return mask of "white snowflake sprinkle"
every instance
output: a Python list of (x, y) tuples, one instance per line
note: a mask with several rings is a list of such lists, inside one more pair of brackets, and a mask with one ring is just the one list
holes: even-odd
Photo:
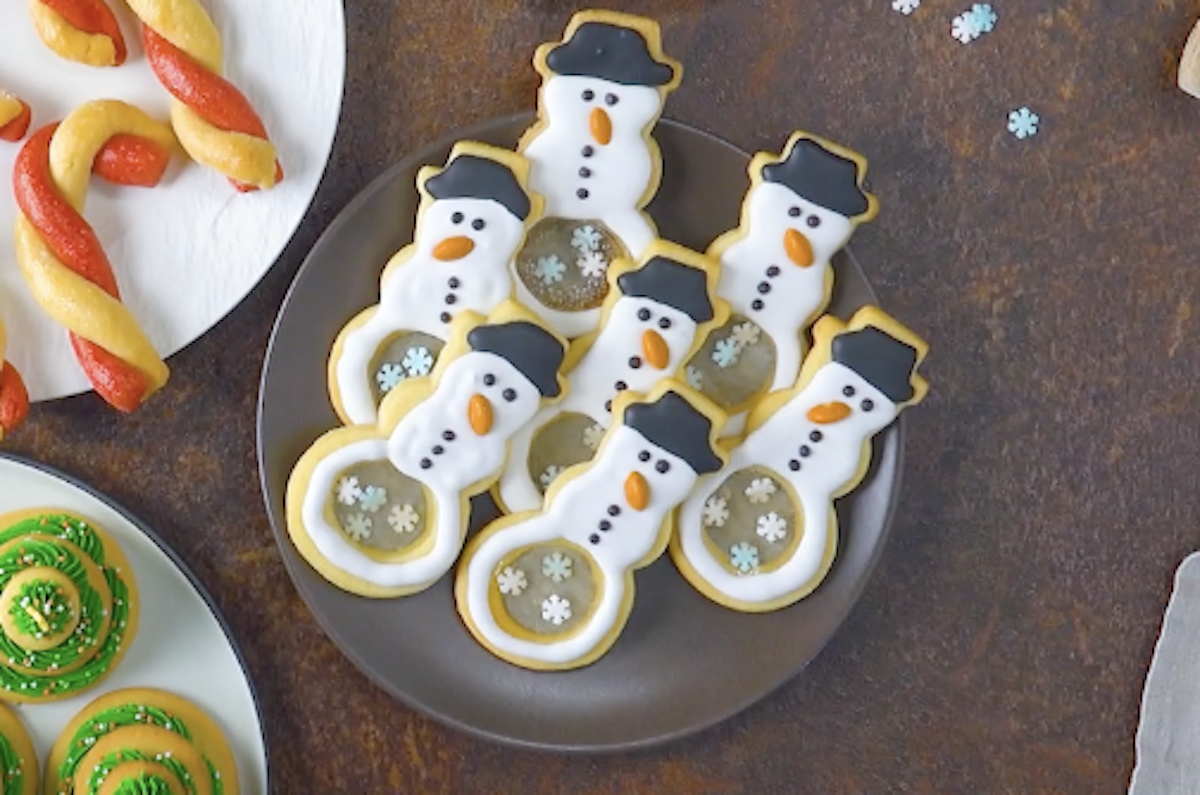
[(607, 272), (608, 263), (600, 252), (590, 252), (583, 255), (577, 259), (576, 264), (584, 277), (591, 279), (603, 279)]
[(557, 626), (561, 626), (572, 617), (571, 605), (568, 599), (561, 597), (556, 594), (552, 594), (542, 602), (542, 619)]
[(893, 0), (892, 5), (893, 9), (905, 15), (911, 15), (920, 5), (920, 0)]
[(748, 321), (733, 327), (731, 337), (740, 348), (744, 348), (756, 344), (760, 338), (761, 330), (759, 326), (752, 322)]
[(954, 18), (951, 27), (951, 35), (961, 43), (965, 44), (975, 40), (980, 36), (982, 32), (979, 27), (978, 22), (973, 12), (967, 11)]
[(769, 478), (755, 478), (745, 490), (745, 495), (751, 503), (766, 503), (772, 495), (776, 493), (777, 487), (773, 480)]
[(726, 500), (713, 494), (705, 503), (703, 509), (703, 522), (707, 526), (723, 527), (729, 516), (729, 512)]
[(387, 520), (393, 531), (399, 534), (408, 534), (414, 532), (420, 520), (420, 516), (411, 504), (395, 505), (389, 513)]
[(356, 541), (361, 541), (370, 537), (373, 522), (370, 517), (363, 514), (352, 514), (347, 519), (345, 525), (345, 529), (348, 536)]
[(359, 484), (358, 478), (353, 476), (348, 476), (341, 478), (337, 486), (337, 495), (338, 501), (345, 505), (350, 506), (355, 505), (362, 495), (362, 490)]
[(787, 523), (785, 519), (774, 512), (771, 512), (762, 516), (758, 517), (756, 524), (756, 533), (768, 542), (776, 542), (783, 539), (787, 534)]
[(583, 430), (583, 443), (586, 448), (593, 450), (598, 449), (605, 433), (605, 428), (597, 422)]
[(543, 487), (548, 489), (551, 485), (563, 471), (563, 467), (556, 465), (549, 465), (542, 473), (539, 478)]
[(703, 381), (701, 372), (695, 366), (689, 365), (685, 369), (685, 380), (688, 386), (695, 390), (699, 391), (703, 389)]
[(502, 594), (514, 596), (520, 596), (529, 584), (524, 571), (519, 568), (515, 568), (510, 566), (503, 569), (497, 576), (497, 584), (499, 589)]
[(542, 574), (559, 584), (572, 576), (573, 562), (572, 558), (560, 552), (556, 551), (543, 558), (542, 565)]

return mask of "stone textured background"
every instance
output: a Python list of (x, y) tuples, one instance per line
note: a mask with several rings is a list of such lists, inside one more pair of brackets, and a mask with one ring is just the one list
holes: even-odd
[[(777, 149), (796, 126), (821, 133), (868, 154), (883, 212), (853, 243), (886, 308), (930, 340), (930, 400), (910, 413), (905, 490), (885, 558), (848, 622), (808, 671), (758, 706), (702, 735), (655, 751), (601, 758), (562, 758), (487, 745), (448, 730), (384, 697), (327, 641), (295, 594), (280, 562), (260, 497), (254, 448), (257, 382), (276, 308), (307, 250), (339, 210), (378, 173), (425, 140), (533, 104), (537, 81), (527, 59), (538, 42), (558, 38), (574, 6), (550, 0), (431, 0), (397, 3), (347, 1), (348, 76), (339, 134), (325, 180), (298, 235), (260, 287), (213, 331), (172, 359), (172, 385), (134, 417), (118, 417), (91, 395), (41, 406), (5, 447), (81, 476), (143, 517), (177, 549), (212, 591), (239, 639), (263, 699), (276, 788), (279, 793), (823, 793), (1120, 793), (1132, 767), (1139, 696), (1176, 564), (1200, 544), (1200, 499), (1194, 495), (1200, 355), (1193, 309), (1198, 288), (1200, 103), (1172, 88), (1178, 53), (1200, 9), (1198, 0), (992, 0), (1001, 17), (995, 32), (965, 47), (949, 37), (949, 23), (968, 1), (927, 0), (911, 18), (894, 13), (888, 0), (651, 0), (611, 3), (661, 20), (668, 51), (686, 64), (686, 77), (666, 113), (750, 149)], [(1039, 135), (1019, 142), (1004, 130), (1008, 110), (1027, 104), (1043, 117)]]

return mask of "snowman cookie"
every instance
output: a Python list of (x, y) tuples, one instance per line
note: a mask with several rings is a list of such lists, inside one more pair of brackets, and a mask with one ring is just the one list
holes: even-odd
[(643, 399), (626, 392), (616, 400), (617, 422), (607, 431), (595, 460), (568, 470), (552, 487), (541, 510), (504, 517), (493, 522), (469, 543), (456, 574), (455, 593), (458, 611), (474, 637), (492, 653), (519, 666), (543, 670), (579, 668), (598, 659), (612, 646), (624, 627), (634, 601), (634, 570), (644, 567), (662, 554), (673, 525), (673, 511), (694, 487), (699, 476), (722, 468), (724, 455), (715, 442), (724, 417), (712, 403), (675, 380), (664, 380)]
[(794, 132), (781, 154), (759, 153), (750, 162), (751, 187), (745, 197), (740, 225), (716, 240), (707, 253), (722, 264), (718, 295), (730, 303), (732, 314), (727, 324), (712, 332), (686, 370), (688, 381), (731, 415), (724, 431), (727, 437), (743, 432), (747, 411), (768, 392), (787, 388), (795, 382), (803, 360), (807, 328), (828, 306), (835, 276), (830, 259), (846, 244), (857, 226), (874, 218), (879, 210), (876, 198), (861, 187), (868, 163), (861, 155), (807, 133)]
[(657, 191), (661, 176), (661, 157), (651, 132), (662, 111), (667, 96), (678, 86), (682, 73), (680, 64), (662, 53), (658, 23), (645, 18), (609, 11), (582, 11), (571, 19), (562, 42), (542, 44), (533, 63), (543, 79), (538, 102), (538, 122), (524, 134), (517, 150), (530, 160), (530, 186), (546, 198), (546, 216), (535, 226), (514, 265), (518, 298), (565, 336), (573, 338), (597, 329), (608, 284), (605, 271), (615, 258), (639, 259), (656, 236), (654, 226), (643, 210)]
[(456, 143), (444, 168), (425, 167), (418, 173), (417, 186), (421, 196), (413, 242), (394, 255), (382, 273), (380, 303), (363, 311), (346, 325), (336, 338), (328, 367), (329, 390), (335, 410), (345, 424), (374, 424), (382, 399), (404, 379), (428, 375), (446, 341), (450, 324), (465, 309), (486, 315), (512, 296), (511, 262), (525, 240), (527, 228), (540, 217), (542, 200), (528, 189), (528, 162), (511, 152), (472, 142)]
[(509, 512), (531, 511), (542, 505), (543, 494), (566, 467), (591, 459), (612, 419), (613, 399), (624, 390), (645, 394), (662, 379), (671, 376), (692, 356), (709, 330), (722, 324), (728, 313), (726, 305), (715, 297), (718, 269), (715, 261), (676, 244), (656, 240), (636, 265), (621, 260), (609, 273), (612, 286), (605, 304), (600, 331), (573, 342), (567, 360), (569, 394), (562, 402), (548, 406), (515, 435), (510, 456), (497, 487), (498, 502)]
[(325, 434), (301, 457), (290, 477), (286, 498), (287, 528), (298, 551), (323, 577), (344, 590), (376, 598), (402, 596), (423, 590), (444, 575), (458, 558), (468, 524), (469, 498), (488, 489), (501, 471), (512, 435), (546, 403), (562, 396), (565, 384), (559, 373), (567, 344), (520, 305), (508, 300), (485, 319), (475, 312), (464, 312), (452, 323), (450, 339), (431, 377), (405, 381), (387, 396), (376, 425), (344, 428)]
[(813, 326), (814, 348), (804, 364), (796, 387), (768, 396), (748, 417), (749, 434), (731, 453), (729, 464), (702, 482), (680, 508), (676, 535), (671, 540), (670, 554), (685, 578), (709, 598), (737, 610), (760, 613), (790, 605), (812, 592), (829, 572), (837, 547), (837, 519), (833, 500), (853, 490), (864, 477), (870, 462), (872, 437), (892, 423), (904, 407), (921, 402), (929, 386), (916, 371), (928, 351), (925, 342), (880, 310), (866, 306), (845, 323), (826, 315)]

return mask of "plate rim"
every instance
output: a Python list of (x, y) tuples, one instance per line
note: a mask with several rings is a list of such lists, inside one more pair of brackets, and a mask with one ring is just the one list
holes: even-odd
[(0, 450), (0, 461), (7, 461), (33, 470), (56, 479), (79, 490), (107, 506), (149, 539), (185, 577), (202, 600), (224, 635), (247, 684), (259, 729), (259, 735), (264, 748), (263, 759), (266, 774), (267, 792), (271, 792), (271, 753), (260, 695), (248, 668), (243, 652), (227, 621), (217, 606), (211, 594), (190, 567), (169, 544), (143, 521), (116, 500), (87, 483), (52, 466), (27, 457)]
[[(335, 628), (311, 603), (296, 581), (294, 567), (308, 564), (280, 556), (293, 588), (330, 643), (353, 664), (359, 673), (390, 697), (422, 715), (473, 738), (519, 750), (579, 756), (601, 756), (655, 749), (708, 731), (741, 714), (797, 679), (831, 642), (861, 598), (876, 569), (889, 540), (902, 489), (907, 445), (907, 418), (903, 412), (891, 427), (896, 436), (896, 461), (886, 509), (875, 546), (868, 557), (861, 578), (854, 585), (831, 630), (789, 676), (769, 688), (707, 719), (672, 731), (638, 739), (618, 742), (558, 744), (512, 736), (477, 726), (433, 708), (377, 675), (358, 653), (340, 640)], [(493, 128), (535, 118), (535, 111), (524, 110), (498, 115), (415, 145), (409, 152), (374, 176), (338, 213), (314, 243), (294, 275), (277, 312), (263, 359), (256, 410), (256, 453), (260, 492), (276, 544), (281, 545), (287, 541), (287, 528), (279, 526), (268, 490), (267, 459), (263, 437), (266, 388), (284, 315), (291, 304), (302, 278), (314, 266), (314, 261), (359, 209), (382, 193), (397, 173), (423, 165), (420, 152), (451, 147), (457, 141), (472, 140)], [(721, 137), (687, 123), (663, 115), (657, 123), (715, 142), (749, 160), (754, 155)], [(841, 250), (861, 273), (862, 268), (848, 245)], [(876, 291), (863, 272), (864, 283), (872, 301), (878, 303)]]

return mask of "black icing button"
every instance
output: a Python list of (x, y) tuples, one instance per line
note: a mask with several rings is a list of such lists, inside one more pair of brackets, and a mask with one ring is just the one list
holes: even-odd
[(608, 532), (612, 527), (611, 523), (607, 520), (602, 520), (599, 524), (599, 529), (603, 532)]
[(764, 302), (760, 299), (756, 299), (751, 303), (751, 308), (756, 311), (762, 310), (764, 307)]
[(819, 430), (815, 430), (810, 433), (809, 437), (810, 441), (815, 443), (819, 442), (823, 439), (823, 435)]
[(607, 411), (611, 412), (612, 408), (612, 400), (607, 400), (604, 405), (606, 411)]
[(621, 511), (620, 507), (614, 504), (609, 506), (607, 510), (608, 516), (615, 517), (619, 515)]
[(422, 469), (430, 469), (432, 466), (432, 461), (427, 458), (422, 458), (419, 463)]
[(457, 296), (453, 293), (450, 293), (446, 295), (444, 300), (447, 305), (451, 305), (455, 304), (457, 300)]
[(577, 198), (582, 199), (587, 199), (589, 196), (589, 192), (586, 188), (581, 188), (576, 191)]
[(589, 542), (594, 545), (598, 544), (600, 541), (600, 536), (596, 534), (591, 534), (589, 537)]
[(757, 285), (757, 289), (760, 294), (765, 294), (769, 293), (771, 289), (771, 285), (767, 282), (763, 281), (765, 282), (761, 282)]
[(440, 321), (443, 323), (450, 323), (453, 317), (447, 312), (442, 312), (439, 317)]
[(630, 358), (628, 364), (631, 369), (638, 369), (642, 366), (642, 362), (641, 357), (635, 356)]
[(591, 169), (586, 167), (582, 167), (578, 172), (580, 177), (585, 179), (591, 177), (592, 173)]
[(435, 455), (440, 455), (444, 453), (444, 447), (440, 445), (435, 445), (432, 449), (432, 453)]
[(624, 391), (628, 389), (628, 385), (623, 381), (617, 381), (614, 385), (614, 389), (619, 392)]
[(788, 464), (790, 471), (799, 471), (801, 468), (801, 462), (795, 459), (791, 459)]
[(592, 157), (594, 153), (594, 148), (589, 145), (588, 146), (584, 146), (581, 153), (584, 158), (588, 158)]
[(771, 266), (766, 270), (766, 275), (771, 278), (777, 277), (780, 273), (780, 268), (777, 266)]
[(451, 430), (445, 430), (442, 434), (442, 438), (446, 441), (454, 441), (456, 437), (455, 433)]
[(461, 285), (460, 280), (456, 277), (450, 277), (448, 281), (448, 285), (450, 289), (458, 289)]
[(811, 449), (806, 445), (802, 445), (799, 450), (799, 454), (802, 458), (807, 457), (811, 454)]

